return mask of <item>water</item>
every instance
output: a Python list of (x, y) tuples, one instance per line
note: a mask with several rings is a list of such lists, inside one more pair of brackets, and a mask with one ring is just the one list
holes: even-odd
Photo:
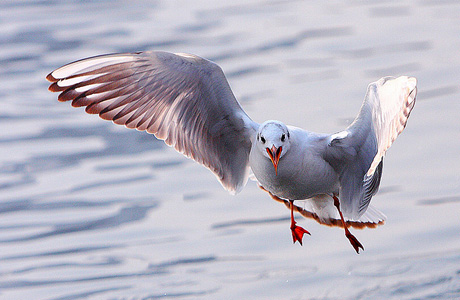
[[(0, 1), (0, 299), (154, 299), (159, 298), (248, 299), (460, 299), (460, 98), (460, 6), (458, 1), (255, 1), (199, 1)], [(299, 223), (313, 234), (304, 240), (304, 246), (292, 245), (287, 208), (271, 199), (252, 182), (237, 196), (228, 195), (208, 170), (188, 160), (149, 135), (119, 127), (56, 101), (56, 95), (48, 92), (44, 78), (51, 70), (74, 60), (103, 53), (154, 49), (193, 53), (212, 59), (222, 66), (239, 101), (250, 116), (258, 123), (271, 118), (314, 131), (331, 132), (342, 130), (357, 114), (368, 83), (386, 75), (410, 75), (419, 78), (418, 101), (405, 131), (387, 153), (381, 190), (372, 203), (388, 215), (386, 224), (375, 229), (352, 230), (366, 249), (357, 256), (340, 229), (321, 226), (314, 221), (298, 218)]]

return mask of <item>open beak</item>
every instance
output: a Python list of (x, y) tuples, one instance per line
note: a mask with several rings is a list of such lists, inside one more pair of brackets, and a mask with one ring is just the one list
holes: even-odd
[(277, 176), (277, 169), (280, 157), (282, 150), (282, 146), (281, 146), (278, 148), (277, 148), (273, 145), (271, 149), (267, 148), (266, 149), (267, 152), (275, 169), (275, 173)]

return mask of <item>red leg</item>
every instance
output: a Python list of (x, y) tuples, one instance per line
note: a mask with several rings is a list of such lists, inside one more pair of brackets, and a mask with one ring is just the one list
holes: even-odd
[(348, 239), (355, 250), (359, 255), (359, 249), (360, 247), (363, 251), (364, 249), (362, 245), (354, 235), (352, 235), (348, 229), (346, 222), (344, 220), (343, 215), (340, 209), (340, 203), (338, 198), (334, 195), (333, 194), (334, 204), (338, 210), (338, 211), (340, 215), (343, 226), (345, 230), (345, 234)]
[(294, 219), (294, 207), (293, 200), (290, 200), (291, 220), (291, 226), (290, 228), (292, 232), (293, 242), (294, 244), (297, 240), (302, 246), (302, 240), (303, 236), (305, 233), (310, 235), (310, 233), (308, 231), (301, 227), (296, 225), (296, 223)]

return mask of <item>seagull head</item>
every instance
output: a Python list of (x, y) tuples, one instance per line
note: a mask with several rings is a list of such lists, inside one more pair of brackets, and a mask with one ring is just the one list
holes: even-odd
[(289, 131), (287, 127), (284, 123), (278, 121), (274, 121), (270, 120), (263, 123), (258, 130), (256, 139), (257, 147), (263, 154), (266, 157), (271, 161), (273, 165), (275, 170), (276, 175), (280, 158), (287, 152), (290, 147), (290, 135)]

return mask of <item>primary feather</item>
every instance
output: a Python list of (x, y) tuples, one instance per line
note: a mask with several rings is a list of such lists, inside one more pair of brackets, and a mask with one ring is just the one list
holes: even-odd
[(257, 124), (252, 121), (241, 108), (234, 96), (220, 67), (209, 61), (194, 55), (155, 51), (148, 52), (102, 55), (78, 61), (59, 68), (48, 75), (47, 79), (52, 82), (48, 90), (55, 92), (60, 92), (59, 101), (71, 101), (74, 107), (85, 106), (88, 113), (97, 114), (102, 118), (127, 127), (151, 133), (185, 155), (204, 165), (214, 172), (225, 188), (233, 193), (239, 191), (246, 182), (249, 168), (248, 157), (251, 145), (251, 137)]

